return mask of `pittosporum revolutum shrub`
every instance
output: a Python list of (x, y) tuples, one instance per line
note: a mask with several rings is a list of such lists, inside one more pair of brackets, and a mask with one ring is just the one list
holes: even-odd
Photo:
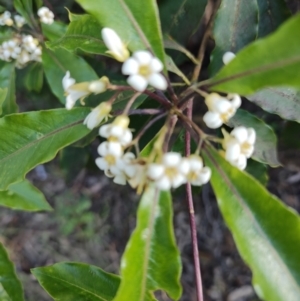
[[(215, 1), (143, 0), (76, 0), (86, 13), (78, 14), (69, 13), (70, 23), (66, 25), (56, 20), (53, 12), (39, 1), (15, 0), (10, 11), (4, 8), (0, 17), (0, 57), (1, 61), (0, 120), (0, 203), (15, 210), (40, 211), (51, 209), (42, 196), (34, 203), (21, 196), (37, 190), (25, 178), (26, 174), (35, 167), (54, 158), (59, 151), (89, 135), (88, 143), (100, 138), (95, 165), (117, 184), (131, 186), (141, 197), (137, 215), (137, 223), (122, 258), (119, 275), (109, 274), (97, 267), (82, 263), (66, 262), (33, 269), (32, 273), (54, 300), (92, 300), (135, 301), (156, 300), (153, 293), (158, 290), (164, 290), (172, 300), (179, 300), (183, 290), (179, 282), (182, 266), (173, 231), (171, 192), (184, 184), (190, 214), (197, 300), (203, 300), (197, 237), (193, 205), (192, 186), (212, 185), (221, 212), (234, 238), (240, 254), (252, 271), (254, 290), (263, 301), (300, 301), (300, 220), (298, 215), (265, 189), (265, 183), (259, 183), (260, 175), (247, 173), (247, 162), (250, 157), (260, 165), (278, 166), (275, 132), (261, 119), (241, 107), (244, 102), (251, 101), (266, 111), (280, 115), (284, 119), (300, 121), (300, 29), (300, 15), (291, 16), (283, 0), (231, 0)], [(20, 113), (15, 96), (15, 74), (25, 67), (27, 71), (23, 86), (29, 91), (40, 92), (43, 86), (43, 73), (52, 92), (61, 104), (61, 108)], [(0, 245), (0, 285), (8, 300), (24, 301), (22, 288), (4, 248)], [(202, 23), (206, 29), (198, 42), (199, 50), (195, 57), (185, 47), (199, 27)], [(210, 56), (209, 76), (203, 80), (200, 76), (209, 38), (216, 44)], [(100, 55), (111, 58), (110, 62), (118, 67), (116, 73), (97, 66)], [(174, 130), (179, 127), (186, 134), (179, 151), (175, 150)], [(131, 122), (133, 115), (147, 116), (147, 122), (138, 125)], [(189, 60), (193, 68), (185, 74), (177, 67)], [(206, 109), (199, 113), (195, 102), (203, 102)], [(195, 113), (202, 116), (201, 121), (194, 119)], [(211, 8), (203, 19), (206, 5)], [(162, 123), (159, 132), (154, 126)], [(149, 141), (141, 143), (141, 139), (146, 137)], [(18, 199), (12, 197), (17, 191)]]

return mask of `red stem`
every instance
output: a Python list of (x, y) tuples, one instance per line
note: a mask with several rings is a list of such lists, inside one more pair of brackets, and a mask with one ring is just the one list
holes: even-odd
[[(186, 195), (189, 212), (190, 220), (190, 225), (192, 242), (193, 250), (194, 265), (195, 273), (196, 287), (197, 297), (197, 301), (203, 301), (203, 292), (201, 275), (200, 264), (200, 260), (198, 246), (197, 232), (195, 218), (195, 214), (193, 200), (191, 185), (190, 183), (186, 183)], [(185, 138), (185, 153), (187, 157), (191, 154), (191, 133), (188, 131), (186, 131)], [(187, 108), (187, 117), (192, 119), (193, 99), (190, 99)]]

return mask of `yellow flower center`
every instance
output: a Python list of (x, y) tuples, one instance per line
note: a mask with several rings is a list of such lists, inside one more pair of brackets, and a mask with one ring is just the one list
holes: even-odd
[(116, 161), (116, 158), (112, 155), (106, 155), (105, 157), (105, 161), (110, 165), (115, 165)]
[(139, 68), (139, 69), (138, 73), (143, 76), (146, 77), (147, 77), (152, 73), (148, 65), (141, 65)]
[(165, 174), (168, 178), (172, 179), (176, 177), (178, 173), (178, 171), (176, 167), (167, 167), (165, 170)]

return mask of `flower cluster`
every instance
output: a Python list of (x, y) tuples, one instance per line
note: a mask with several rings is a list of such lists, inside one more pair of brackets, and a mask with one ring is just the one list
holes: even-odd
[(40, 19), (40, 22), (46, 24), (51, 25), (54, 21), (54, 16), (53, 12), (46, 7), (40, 7), (37, 13)]
[(250, 158), (254, 151), (254, 146), (256, 138), (256, 131), (252, 128), (248, 128), (240, 126), (233, 129), (229, 135), (223, 128), (222, 130), (224, 137), (222, 145), (225, 151), (225, 157), (228, 162), (242, 170), (246, 168), (247, 162), (247, 158)]
[(12, 17), (12, 14), (8, 11), (4, 11), (0, 16), (0, 26), (14, 26), (14, 20), (16, 25), (19, 29), (20, 28), (26, 23), (26, 20), (21, 16), (17, 14)]
[(117, 116), (113, 123), (101, 126), (99, 130), (99, 135), (107, 139), (107, 140), (99, 145), (98, 152), (101, 157), (96, 159), (96, 163), (99, 168), (104, 171), (107, 176), (113, 178), (114, 182), (121, 185), (125, 185), (127, 180), (132, 187), (136, 188), (139, 184), (143, 182), (144, 174), (144, 165), (136, 159), (134, 154), (130, 152), (123, 153), (132, 140), (132, 131), (128, 128), (129, 124), (129, 119), (126, 115)]
[(203, 119), (208, 127), (214, 129), (220, 127), (224, 123), (225, 123), (232, 117), (233, 117), (236, 112), (236, 110), (240, 107), (241, 103), (241, 99), (239, 95), (235, 94), (228, 94), (226, 98), (216, 93), (211, 93), (206, 96), (205, 101), (209, 111), (204, 114)]
[(107, 77), (103, 77), (98, 80), (93, 81), (89, 82), (84, 82), (76, 83), (75, 79), (70, 76), (70, 72), (68, 70), (62, 80), (62, 82), (63, 88), (65, 92), (66, 98), (66, 108), (69, 110), (73, 108), (77, 100), (80, 99), (82, 102), (85, 97), (86, 97), (92, 93), (97, 94), (101, 93), (107, 90), (108, 84), (109, 86), (109, 81)]
[(164, 154), (161, 159), (161, 163), (150, 163), (147, 169), (147, 175), (149, 179), (151, 179), (160, 190), (168, 190), (171, 188), (176, 188), (188, 182), (196, 186), (200, 186), (207, 183), (211, 176), (211, 171), (209, 167), (204, 167), (203, 162), (201, 157), (195, 154), (188, 157), (183, 158), (179, 153), (174, 152), (170, 152)]
[(41, 58), (42, 50), (37, 39), (30, 35), (21, 35), (17, 34), (14, 38), (4, 42), (0, 45), (0, 59), (6, 61), (16, 60), (16, 65), (18, 68), (22, 68), (31, 61), (36, 61), (40, 62)]
[(127, 48), (115, 31), (109, 28), (103, 28), (101, 34), (102, 32), (102, 37), (105, 44), (109, 50), (107, 53), (114, 57), (117, 61), (123, 62), (122, 71), (123, 75), (128, 75), (127, 83), (131, 86), (137, 91), (142, 92), (150, 85), (157, 89), (162, 90), (166, 90), (168, 84), (166, 79), (161, 72), (163, 71), (163, 64), (158, 58), (153, 56), (151, 52), (144, 50), (140, 50), (133, 53), (132, 57), (129, 57), (129, 52)]

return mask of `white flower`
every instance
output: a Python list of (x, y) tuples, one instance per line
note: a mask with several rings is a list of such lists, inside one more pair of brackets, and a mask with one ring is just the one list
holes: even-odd
[(225, 52), (222, 58), (223, 62), (225, 65), (229, 64), (229, 62), (230, 62), (237, 56), (232, 52)]
[(125, 146), (129, 144), (132, 140), (132, 133), (128, 127), (130, 121), (128, 117), (124, 115), (121, 115), (116, 118), (113, 123), (106, 125), (101, 126), (99, 130), (99, 135), (103, 137), (108, 139), (110, 141), (117, 141), (123, 146)]
[(54, 16), (53, 12), (48, 9), (50, 8), (45, 7), (41, 7), (38, 11), (37, 13), (40, 18), (40, 21), (43, 23), (51, 25), (54, 21)]
[(116, 166), (117, 161), (123, 154), (123, 149), (119, 142), (104, 142), (100, 144), (98, 148), (98, 152), (101, 157), (96, 159), (96, 163), (99, 168), (100, 169), (109, 172), (109, 169)]
[(39, 46), (33, 50), (30, 57), (31, 61), (36, 61), (40, 62), (42, 61), (41, 57), (42, 53), (42, 48)]
[(9, 11), (5, 11), (4, 13), (0, 15), (0, 25), (2, 26), (6, 25), (8, 26), (12, 26), (13, 24), (13, 20), (11, 18), (11, 13)]
[(15, 22), (17, 26), (17, 27), (21, 28), (26, 22), (26, 21), (23, 17), (19, 15), (15, 15), (14, 18)]
[(103, 77), (96, 81), (76, 83), (75, 79), (70, 77), (70, 73), (68, 70), (63, 78), (62, 82), (63, 88), (65, 92), (66, 98), (66, 108), (69, 110), (73, 108), (75, 104), (78, 99), (82, 100), (87, 96), (92, 93), (96, 94), (104, 92), (107, 88), (109, 81), (107, 77)]
[(107, 102), (103, 102), (95, 108), (93, 109), (92, 109), (91, 113), (88, 114), (83, 123), (90, 129), (92, 129), (96, 127), (104, 120), (106, 121), (112, 108), (111, 104)]
[(127, 80), (128, 84), (136, 90), (141, 92), (145, 90), (149, 84), (156, 88), (160, 90), (165, 90), (167, 87), (167, 81), (164, 76), (160, 73), (163, 69), (163, 65), (161, 61), (157, 58), (152, 55), (149, 51), (137, 51), (129, 59), (125, 61), (122, 67), (122, 73), (129, 76)]
[(3, 57), (7, 60), (10, 60), (10, 58), (16, 59), (19, 55), (21, 52), (21, 48), (18, 43), (14, 40), (10, 40), (5, 42), (2, 44)]
[(103, 28), (101, 32), (102, 38), (106, 46), (109, 50), (110, 51), (106, 51), (117, 60), (121, 62), (124, 62), (129, 56), (129, 52), (127, 48), (120, 38), (114, 30), (110, 28)]
[(241, 126), (235, 128), (229, 135), (224, 129), (222, 131), (224, 135), (224, 139), (222, 144), (225, 151), (225, 157), (228, 162), (242, 170), (246, 168), (247, 162), (247, 158), (250, 158), (254, 151), (254, 146), (256, 138), (256, 131), (252, 128), (246, 128)]
[(237, 109), (241, 106), (241, 99), (239, 95), (235, 94), (228, 94), (226, 98), (221, 96), (216, 93), (211, 93), (206, 97), (205, 102), (207, 106), (209, 111), (203, 115), (203, 119), (207, 126), (214, 129), (220, 127), (224, 123), (225, 123), (235, 114)]
[(187, 162), (188, 166), (187, 172), (186, 175), (187, 181), (196, 186), (200, 186), (207, 183), (210, 179), (211, 175), (211, 169), (208, 167), (204, 167), (203, 165), (203, 161), (201, 157), (196, 155), (190, 155), (189, 157), (182, 159)]
[(37, 39), (36, 39), (31, 35), (23, 35), (22, 38), (22, 47), (26, 49), (28, 52), (32, 52), (33, 51), (37, 48), (38, 44), (39, 44)]
[(164, 154), (162, 158), (161, 163), (152, 163), (148, 165), (147, 171), (147, 175), (149, 179), (154, 181), (157, 188), (161, 190), (168, 190), (171, 188), (176, 188), (185, 183), (187, 180), (185, 175), (187, 174), (189, 167), (188, 163), (184, 159), (183, 161), (180, 154), (175, 152), (170, 152)]
[(20, 67), (21, 67), (28, 63), (31, 59), (30, 54), (24, 49), (23, 49), (17, 58), (17, 62), (19, 66)]

